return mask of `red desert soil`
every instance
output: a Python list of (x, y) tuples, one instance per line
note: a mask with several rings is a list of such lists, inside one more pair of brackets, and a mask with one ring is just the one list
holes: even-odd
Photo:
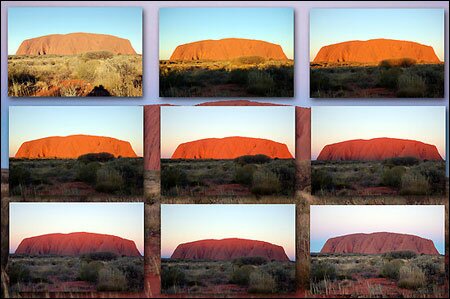
[(321, 151), (317, 159), (318, 160), (361, 160), (365, 161), (378, 160), (382, 160), (395, 157), (415, 157), (419, 159), (436, 160), (442, 161), (442, 158), (434, 145), (424, 143), (419, 141), (393, 138), (383, 138), (385, 137), (366, 140), (361, 139), (345, 141), (333, 144), (326, 145)]
[(265, 139), (245, 137), (227, 137), (223, 138), (210, 138), (192, 141), (180, 144), (172, 155), (171, 159), (233, 159), (245, 155), (250, 155), (263, 154), (271, 158), (292, 159), (293, 157), (285, 144)]
[(392, 59), (412, 58), (413, 59), (420, 63), (442, 63), (436, 55), (432, 47), (409, 41), (385, 39), (371, 39), (373, 40), (361, 41), (349, 41), (325, 46), (320, 49), (313, 62), (315, 63), (332, 62), (346, 62), (369, 63), (376, 64), (383, 60)]
[(321, 251), (321, 253), (346, 253), (369, 254), (379, 254), (396, 251), (412, 251), (418, 254), (427, 254), (438, 255), (439, 253), (435, 247), (432, 240), (426, 239), (413, 235), (393, 233), (383, 232), (379, 232), (368, 234), (359, 233), (346, 235), (328, 239)]
[(15, 158), (41, 159), (52, 158), (70, 159), (77, 158), (81, 155), (89, 153), (97, 153), (106, 152), (112, 154), (116, 157), (137, 157), (129, 142), (120, 140), (114, 138), (101, 136), (83, 135), (71, 135), (62, 137), (58, 136), (48, 137), (24, 142), (20, 147), (15, 156)]
[(261, 241), (233, 238), (228, 239), (214, 240), (215, 239), (195, 241), (178, 245), (171, 257), (171, 259), (184, 259), (195, 260), (199, 259), (204, 260), (230, 260), (243, 257), (263, 257), (269, 260), (284, 261), (290, 261), (283, 248), (283, 247), (266, 242)]
[(141, 256), (140, 252), (138, 251), (134, 241), (111, 235), (83, 232), (82, 232), (64, 234), (58, 233), (42, 235), (23, 239), (16, 250), (14, 254), (41, 255), (49, 255), (76, 256), (87, 253), (100, 252), (111, 252), (119, 255), (120, 256)]
[(108, 51), (117, 54), (136, 54), (129, 40), (117, 37), (112, 35), (88, 33), (70, 33), (68, 34), (54, 34), (32, 38), (23, 41), (17, 51), (15, 55), (46, 55), (50, 54), (63, 55), (73, 55), (87, 52), (102, 51)]
[(176, 50), (171, 54), (170, 60), (217, 60), (229, 60), (241, 57), (259, 56), (267, 59), (282, 60), (288, 60), (280, 45), (275, 44), (259, 40), (244, 39), (238, 38), (225, 38), (227, 39), (213, 40), (206, 40), (194, 42), (177, 46)]

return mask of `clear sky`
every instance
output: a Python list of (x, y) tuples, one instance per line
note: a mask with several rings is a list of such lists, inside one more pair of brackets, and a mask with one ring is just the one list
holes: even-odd
[(409, 234), (432, 240), (436, 248), (440, 254), (445, 254), (445, 214), (444, 205), (312, 205), (310, 208), (310, 252), (320, 252), (327, 239), (339, 236), (356, 233), (390, 232), (397, 233)]
[(169, 59), (175, 48), (179, 45), (201, 40), (229, 38), (233, 37), (262, 40), (280, 45), (288, 58), (293, 60), (294, 54), (294, 12), (292, 8), (159, 8), (159, 56), (160, 60), (164, 60)]
[(342, 106), (338, 107), (334, 106), (318, 106), (312, 108), (311, 127), (311, 151), (312, 159), (315, 160), (325, 145), (353, 139), (368, 139), (380, 137), (387, 137), (416, 140), (436, 146), (442, 158), (446, 159), (446, 135), (445, 122), (446, 118), (444, 106), (370, 106), (356, 107)]
[(161, 209), (161, 257), (168, 259), (179, 244), (206, 239), (240, 238), (263, 241), (282, 246), (290, 259), (295, 261), (295, 236), (296, 218), (295, 205), (279, 204), (259, 204), (224, 204), (206, 205), (202, 204), (178, 205), (162, 204)]
[(414, 41), (425, 45), (432, 46), (436, 54), (442, 62), (444, 58), (444, 9), (378, 9), (374, 8), (362, 9), (339, 9), (311, 9), (310, 14), (310, 61), (312, 61), (321, 47), (328, 45), (351, 40), (366, 40), (380, 38)]
[(128, 39), (136, 52), (142, 54), (142, 9), (137, 7), (15, 7), (13, 8), (8, 8), (8, 55), (14, 55), (22, 42), (27, 39), (52, 34), (63, 34), (79, 32), (106, 34)]
[(130, 142), (133, 149), (138, 156), (143, 156), (143, 108), (140, 106), (10, 106), (9, 123), (9, 153), (10, 157), (14, 156), (23, 142), (50, 136), (63, 136), (81, 134), (111, 137)]
[(242, 107), (234, 107), (230, 106), (224, 107), (217, 106), (213, 107), (203, 107), (180, 106), (176, 107), (161, 107), (161, 158), (170, 158), (179, 144), (186, 142), (207, 138), (218, 138), (234, 136), (261, 138), (267, 139), (286, 144), (291, 154), (295, 157), (295, 112), (293, 107), (260, 107), (252, 107), (248, 106)]
[(14, 253), (21, 241), (25, 238), (53, 233), (61, 233), (84, 232), (96, 233), (112, 235), (134, 241), (142, 256), (144, 253), (144, 203), (117, 203), (109, 202), (107, 203), (10, 203), (9, 252)]

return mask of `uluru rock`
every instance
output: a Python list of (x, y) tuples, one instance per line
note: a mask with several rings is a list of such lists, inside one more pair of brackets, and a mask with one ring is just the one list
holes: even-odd
[(225, 38), (227, 39), (213, 40), (204, 40), (181, 45), (179, 45), (171, 55), (170, 60), (229, 60), (241, 57), (259, 56), (267, 59), (280, 60), (288, 60), (280, 45), (275, 44), (264, 41), (238, 38)]
[(106, 51), (116, 54), (136, 54), (129, 40), (111, 35), (88, 33), (71, 33), (67, 34), (54, 34), (32, 38), (23, 41), (17, 50), (16, 55), (47, 55), (51, 54), (62, 55), (70, 55), (79, 54), (87, 52)]
[(436, 146), (413, 140), (390, 138), (376, 138), (372, 139), (366, 140), (361, 139), (345, 141), (333, 144), (327, 145), (322, 149), (316, 160), (361, 160), (365, 161), (378, 160), (382, 160), (395, 157), (414, 157), (423, 160), (443, 160), (436, 147)]
[(77, 232), (66, 234), (58, 233), (42, 235), (23, 239), (16, 250), (14, 254), (37, 255), (50, 255), (73, 256), (77, 256), (88, 253), (105, 252), (109, 252), (114, 253), (120, 256), (141, 256), (134, 241), (111, 235), (82, 232)]
[(118, 157), (137, 157), (129, 142), (109, 137), (85, 135), (72, 135), (68, 136), (56, 136), (43, 138), (24, 142), (20, 147), (14, 158), (43, 159), (57, 158), (66, 159), (73, 159), (85, 154), (92, 153), (99, 153), (106, 152)]
[(209, 138), (183, 143), (178, 146), (171, 158), (174, 159), (233, 159), (241, 156), (262, 154), (271, 158), (288, 159), (292, 159), (293, 157), (285, 144), (266, 139), (245, 137), (227, 137), (223, 138)]
[(252, 240), (233, 238), (217, 240), (213, 239), (197, 241), (178, 245), (170, 259), (207, 260), (231, 260), (243, 257), (262, 257), (268, 260), (283, 261), (290, 261), (283, 248), (283, 247), (266, 242)]
[(367, 234), (359, 233), (346, 235), (328, 239), (321, 251), (321, 253), (346, 253), (369, 254), (380, 254), (397, 251), (411, 251), (420, 254), (438, 255), (439, 253), (435, 247), (433, 241), (413, 235), (384, 232), (378, 232), (376, 233)]
[(317, 63), (324, 62), (330, 62), (334, 63), (347, 62), (364, 63), (377, 64), (383, 60), (394, 59), (410, 58), (415, 60), (419, 63), (439, 63), (441, 62), (435, 53), (433, 47), (410, 41), (386, 39), (372, 39), (365, 41), (349, 41), (325, 46), (320, 49), (313, 62)]

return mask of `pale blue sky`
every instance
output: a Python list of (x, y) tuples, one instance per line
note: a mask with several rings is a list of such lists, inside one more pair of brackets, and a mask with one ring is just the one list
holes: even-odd
[(168, 259), (179, 244), (207, 239), (239, 238), (263, 241), (282, 246), (290, 259), (295, 261), (295, 205), (279, 204), (263, 204), (259, 205), (251, 204), (223, 204), (209, 205), (201, 204), (179, 205), (163, 204), (161, 207), (161, 256)]
[(13, 253), (24, 238), (54, 233), (88, 232), (113, 235), (134, 241), (142, 256), (144, 253), (144, 203), (117, 203), (109, 202), (107, 203), (10, 203), (9, 252)]
[(14, 55), (23, 40), (51, 34), (64, 34), (76, 32), (80, 32), (108, 34), (123, 38), (130, 40), (133, 47), (136, 52), (142, 54), (142, 9), (137, 7), (12, 7), (8, 9), (8, 55)]
[(320, 252), (327, 239), (339, 236), (356, 233), (390, 232), (416, 235), (420, 237), (432, 240), (440, 255), (445, 253), (445, 214), (444, 205), (312, 205), (310, 208), (310, 252)]
[(446, 128), (445, 126), (446, 116), (445, 106), (382, 106), (372, 107), (368, 106), (356, 107), (340, 106), (342, 107), (330, 106), (322, 106), (320, 107), (313, 107), (311, 121), (311, 151), (312, 159), (315, 160), (325, 145), (353, 139), (368, 139), (380, 137), (386, 137), (417, 140), (426, 143), (435, 145), (444, 160), (446, 157)]
[(261, 138), (272, 140), (286, 144), (292, 156), (295, 156), (295, 114), (294, 107), (276, 107), (272, 106), (268, 107), (252, 107), (248, 106), (242, 107), (232, 107), (234, 106), (222, 107), (218, 106), (212, 107), (203, 107), (180, 106), (176, 107), (161, 107), (161, 158), (170, 158), (179, 144), (200, 139), (209, 138), (218, 138), (234, 136)]
[(201, 40), (214, 39), (231, 38), (230, 37), (262, 40), (280, 45), (288, 58), (293, 59), (294, 55), (294, 11), (290, 8), (241, 8), (159, 8), (159, 58), (162, 60), (169, 59), (171, 55), (177, 46), (183, 44)]
[(11, 106), (9, 117), (9, 155), (14, 156), (22, 143), (26, 141), (52, 136), (63, 136), (81, 134), (111, 137), (130, 142), (133, 149), (138, 156), (143, 156), (143, 108), (139, 106), (32, 106)]
[(379, 9), (375, 8), (363, 9), (349, 9), (327, 8), (325, 9), (311, 9), (310, 14), (310, 61), (314, 60), (315, 56), (321, 47), (328, 45), (351, 40), (365, 40), (379, 38), (395, 39), (413, 41), (433, 47), (438, 58), (442, 61), (444, 60), (444, 9)]

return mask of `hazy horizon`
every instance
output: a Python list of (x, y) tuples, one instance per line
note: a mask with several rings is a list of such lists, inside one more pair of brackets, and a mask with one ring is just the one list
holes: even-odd
[(209, 8), (204, 7), (198, 8), (185, 7), (181, 8), (159, 8), (159, 60), (168, 60), (177, 46), (197, 41), (212, 39), (235, 38), (241, 38), (261, 40), (280, 45), (288, 58), (293, 60), (294, 54), (294, 12), (292, 8), (257, 8), (231, 7)]
[(119, 203), (115, 202), (103, 203), (60, 203), (48, 202), (34, 203), (16, 202), (10, 204), (9, 252), (14, 253), (22, 240), (26, 238), (54, 233), (62, 233), (85, 232), (112, 235), (134, 241), (139, 252), (144, 256), (144, 203)]
[(312, 108), (311, 123), (311, 159), (316, 160), (322, 149), (327, 145), (355, 139), (370, 139), (383, 137), (405, 139), (420, 141), (429, 144), (435, 145), (442, 158), (446, 160), (445, 106), (378, 106), (374, 107), (368, 106), (317, 106)]
[(445, 254), (445, 211), (443, 205), (344, 205), (312, 205), (310, 208), (310, 251), (316, 253), (320, 251), (325, 243), (328, 239), (340, 236), (357, 233), (364, 233), (387, 232), (413, 235), (432, 240), (436, 248), (440, 254)]
[(121, 140), (130, 142), (132, 148), (139, 157), (143, 157), (143, 108), (140, 106), (26, 106), (11, 106), (9, 113), (9, 157), (14, 157), (21, 145), (25, 142), (43, 138), (56, 136), (87, 135), (111, 137)]
[(281, 204), (220, 204), (216, 205), (200, 204), (161, 204), (161, 258), (170, 258), (177, 246), (181, 244), (200, 240), (211, 239), (237, 238), (263, 241), (282, 246), (291, 261), (295, 261), (295, 205)]
[(136, 53), (142, 54), (142, 41), (143, 37), (142, 32), (143, 28), (142, 21), (142, 8), (138, 7), (12, 7), (8, 9), (8, 55), (14, 55), (22, 42), (28, 39), (54, 34), (64, 34), (80, 32), (104, 34), (113, 35), (117, 37), (128, 39)]
[(411, 41), (433, 47), (436, 54), (441, 61), (444, 61), (444, 9), (395, 8), (315, 8), (310, 10), (310, 61), (313, 61), (320, 49), (324, 46), (354, 40), (367, 40), (380, 38)]

